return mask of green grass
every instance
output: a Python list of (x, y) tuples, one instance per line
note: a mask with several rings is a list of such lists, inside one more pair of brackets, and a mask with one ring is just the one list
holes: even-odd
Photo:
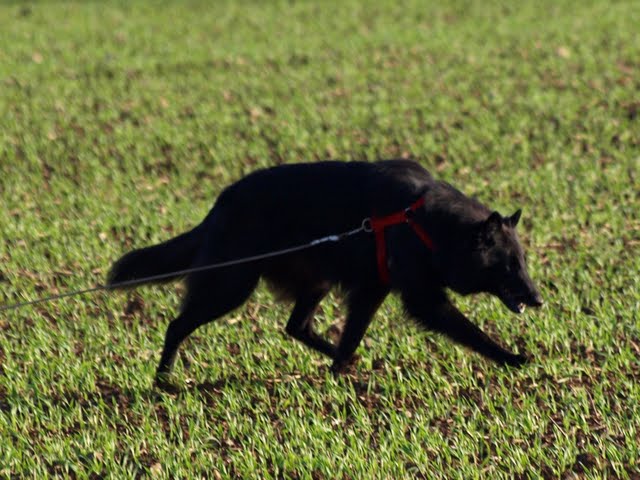
[[(362, 360), (353, 373), (336, 379), (328, 373), (328, 361), (286, 337), (282, 328), (291, 306), (277, 304), (263, 286), (243, 309), (197, 331), (186, 344), (176, 372), (192, 386), (177, 396), (153, 390), (152, 380), (166, 326), (178, 309), (180, 286), (149, 288), (126, 294), (93, 295), (0, 315), (0, 477), (41, 477), (282, 478), (637, 478), (640, 473), (640, 178), (640, 3), (636, 2), (389, 2), (33, 2), (4, 2), (0, 7), (0, 302), (7, 303), (99, 283), (112, 261), (129, 248), (159, 241), (199, 223), (224, 185), (259, 167), (297, 161), (413, 156), (436, 175), (507, 214), (523, 206), (522, 236), (530, 259), (530, 272), (542, 288), (547, 306), (517, 317), (490, 297), (456, 298), (457, 305), (495, 338), (534, 355), (537, 361), (519, 371), (503, 370), (437, 336), (419, 331), (404, 320), (399, 302), (390, 298), (380, 311), (360, 349)], [(324, 330), (343, 316), (338, 296), (323, 304), (321, 325)]]

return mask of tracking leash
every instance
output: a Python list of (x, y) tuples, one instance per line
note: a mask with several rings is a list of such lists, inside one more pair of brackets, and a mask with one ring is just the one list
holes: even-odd
[(358, 228), (337, 234), (329, 235), (315, 239), (307, 243), (298, 245), (283, 249), (223, 262), (217, 263), (141, 278), (115, 283), (111, 285), (98, 285), (94, 287), (72, 291), (28, 301), (8, 305), (0, 306), (0, 312), (14, 310), (33, 305), (50, 302), (64, 298), (102, 291), (131, 286), (164, 279), (176, 276), (183, 276), (192, 273), (242, 264), (295, 252), (311, 248), (322, 244), (331, 242), (335, 243), (361, 232), (370, 232), (369, 218), (366, 218)]
[(424, 205), (424, 198), (422, 195), (419, 199), (403, 210), (382, 217), (374, 216), (365, 218), (359, 227), (342, 233), (320, 237), (307, 243), (301, 244), (283, 249), (227, 261), (196, 267), (120, 282), (109, 285), (103, 285), (72, 291), (8, 305), (0, 306), (0, 312), (14, 310), (29, 306), (100, 291), (112, 290), (118, 288), (127, 287), (208, 270), (232, 266), (256, 261), (308, 249), (329, 242), (336, 243), (344, 239), (362, 232), (369, 233), (373, 232), (375, 236), (376, 256), (379, 276), (381, 281), (385, 285), (389, 284), (390, 279), (387, 262), (386, 245), (384, 232), (387, 227), (402, 224), (408, 224), (423, 243), (430, 250), (435, 250), (433, 242), (427, 233), (413, 218), (416, 211)]

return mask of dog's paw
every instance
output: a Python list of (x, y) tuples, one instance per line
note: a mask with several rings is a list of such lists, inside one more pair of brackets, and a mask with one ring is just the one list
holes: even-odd
[(530, 362), (530, 358), (524, 355), (518, 354), (512, 354), (506, 357), (502, 363), (503, 365), (515, 368), (519, 368)]
[(335, 360), (332, 365), (330, 369), (333, 374), (337, 375), (351, 372), (360, 359), (360, 356), (354, 353), (351, 357), (345, 360)]
[(157, 389), (166, 393), (173, 394), (177, 394), (186, 390), (187, 389), (187, 385), (181, 383), (170, 374), (158, 374), (155, 378), (154, 385)]

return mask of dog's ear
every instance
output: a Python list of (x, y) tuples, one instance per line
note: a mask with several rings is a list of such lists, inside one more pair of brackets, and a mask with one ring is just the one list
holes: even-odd
[(486, 220), (478, 224), (476, 240), (481, 246), (490, 247), (495, 244), (495, 237), (497, 233), (502, 227), (504, 219), (497, 211), (493, 211)]
[(489, 232), (498, 230), (501, 226), (504, 220), (498, 211), (493, 211), (489, 216), (485, 222), (485, 230)]
[(518, 209), (514, 214), (509, 217), (505, 219), (507, 224), (508, 225), (513, 228), (515, 228), (519, 221), (521, 216), (522, 210)]

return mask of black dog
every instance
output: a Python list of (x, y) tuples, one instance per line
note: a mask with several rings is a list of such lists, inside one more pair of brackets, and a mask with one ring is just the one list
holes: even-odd
[[(198, 327), (235, 309), (247, 300), (261, 277), (296, 304), (285, 329), (298, 340), (333, 359), (333, 369), (338, 372), (349, 363), (376, 310), (391, 291), (400, 293), (407, 313), (423, 326), (441, 333), (500, 364), (520, 366), (527, 358), (502, 348), (465, 317), (447, 298), (446, 288), (462, 294), (488, 292), (499, 297), (510, 310), (521, 314), (525, 305), (541, 306), (542, 299), (527, 272), (524, 256), (515, 231), (521, 211), (505, 218), (443, 182), (436, 181), (416, 162), (395, 160), (376, 162), (326, 162), (280, 166), (253, 173), (225, 189), (203, 222), (197, 228), (161, 244), (130, 252), (113, 265), (107, 285), (118, 289), (118, 283), (286, 248), (364, 225), (365, 229), (338, 242), (326, 243), (293, 253), (249, 263), (189, 274), (186, 279), (188, 290), (179, 316), (169, 324), (156, 379), (161, 379), (171, 372), (179, 344)], [(348, 315), (338, 346), (329, 342), (313, 331), (313, 314), (320, 301), (337, 284), (346, 292)]]

